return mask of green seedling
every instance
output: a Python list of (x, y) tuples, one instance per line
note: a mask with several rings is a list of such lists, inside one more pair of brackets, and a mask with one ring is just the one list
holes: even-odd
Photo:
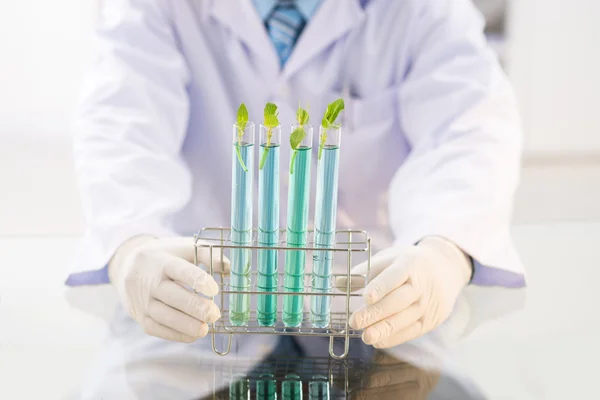
[(248, 114), (248, 110), (243, 102), (238, 108), (236, 124), (237, 132), (238, 139), (236, 147), (236, 152), (238, 160), (244, 171), (248, 173), (248, 169), (243, 160), (241, 154), (240, 148), (242, 144), (241, 142), (244, 134), (244, 131), (249, 119)]
[(305, 138), (306, 134), (304, 127), (309, 121), (309, 115), (308, 111), (299, 107), (296, 116), (299, 127), (294, 130), (290, 136), (290, 146), (294, 151), (291, 159), (290, 168), (290, 174), (293, 174), (294, 168), (294, 164), (297, 154), (297, 150), (300, 144)]
[(264, 113), (264, 126), (267, 127), (267, 142), (262, 155), (259, 165), (259, 169), (263, 169), (268, 154), (270, 149), (272, 134), (272, 130), (278, 126), (279, 126), (278, 114), (277, 110), (277, 106), (273, 103), (268, 102), (265, 106)]
[(327, 130), (331, 128), (339, 128), (341, 124), (336, 124), (335, 122), (337, 118), (340, 113), (345, 107), (343, 99), (340, 98), (328, 105), (321, 123), (322, 127), (324, 128), (320, 136), (320, 142), (318, 155), (318, 159), (321, 160), (322, 151), (326, 142), (327, 138)]

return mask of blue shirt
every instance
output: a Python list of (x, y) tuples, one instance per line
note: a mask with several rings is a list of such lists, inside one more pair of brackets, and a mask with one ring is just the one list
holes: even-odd
[[(296, 0), (296, 6), (298, 10), (303, 16), (307, 22), (309, 21), (316, 11), (318, 7), (322, 2), (322, 0)], [(277, 0), (252, 0), (262, 20), (265, 22), (277, 4)]]

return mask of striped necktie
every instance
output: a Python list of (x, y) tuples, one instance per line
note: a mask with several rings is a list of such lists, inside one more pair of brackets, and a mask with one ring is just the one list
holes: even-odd
[(267, 18), (266, 25), (269, 35), (276, 49), (279, 57), (282, 68), (289, 57), (296, 42), (306, 23), (302, 15), (296, 7), (293, 0), (279, 0), (271, 15)]

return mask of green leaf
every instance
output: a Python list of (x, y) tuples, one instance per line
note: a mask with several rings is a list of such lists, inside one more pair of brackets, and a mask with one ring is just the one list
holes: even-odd
[(266, 127), (273, 128), (279, 125), (278, 116), (276, 115), (266, 115), (265, 113), (264, 120), (264, 124)]
[(324, 129), (321, 134), (320, 139), (320, 143), (318, 155), (318, 159), (321, 159), (322, 152), (327, 139), (327, 130), (331, 128), (339, 128), (341, 125), (334, 123), (343, 109), (344, 111), (345, 105), (343, 99), (340, 98), (329, 104), (325, 112), (325, 114), (321, 122), (321, 124)]
[(244, 103), (242, 103), (238, 108), (236, 125), (237, 124), (239, 130), (242, 131), (242, 137), (243, 135), (243, 130), (244, 130), (249, 119), (248, 112), (248, 111)]
[(290, 145), (292, 149), (296, 150), (300, 144), (304, 139), (306, 135), (306, 133), (303, 127), (299, 127), (294, 130), (290, 136)]
[(277, 111), (277, 105), (273, 104), (275, 103), (267, 102), (269, 103), (266, 103), (264, 111), (265, 116), (268, 115), (275, 115)]
[[(268, 127), (267, 136), (267, 146), (270, 146), (271, 142), (272, 134), (272, 129), (276, 127), (280, 124), (278, 118), (277, 106), (273, 103), (269, 102), (265, 104), (264, 113), (264, 126)], [(269, 148), (265, 147), (263, 151), (259, 165), (259, 169), (262, 170), (266, 161), (267, 156), (269, 152)]]
[(334, 124), (340, 113), (345, 107), (344, 101), (340, 98), (329, 104), (327, 108), (324, 116), (323, 121), (327, 121), (328, 125), (322, 124), (325, 129), (329, 128), (329, 126)]
[(299, 106), (296, 115), (297, 121), (300, 126), (294, 130), (290, 136), (290, 146), (294, 151), (291, 159), (290, 166), (290, 174), (293, 174), (294, 169), (294, 165), (297, 154), (297, 150), (303, 140), (306, 136), (306, 132), (303, 126), (308, 123), (310, 118), (308, 111), (304, 109)]
[(264, 113), (264, 125), (271, 128), (275, 127), (279, 125), (278, 117), (277, 106), (273, 103), (268, 102), (265, 106)]
[(244, 103), (242, 103), (238, 108), (236, 124), (237, 126), (237, 130), (238, 142), (236, 146), (236, 152), (238, 160), (244, 171), (247, 172), (248, 170), (242, 158), (240, 149), (241, 143), (242, 138), (244, 134), (244, 130), (249, 120), (248, 111)]
[(297, 111), (297, 120), (299, 125), (304, 125), (308, 123), (310, 118), (309, 115), (308, 111), (299, 107)]

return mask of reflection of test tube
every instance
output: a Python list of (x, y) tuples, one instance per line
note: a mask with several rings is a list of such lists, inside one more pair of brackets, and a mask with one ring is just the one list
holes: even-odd
[[(269, 128), (260, 124), (260, 145), (261, 163), (259, 169), (259, 222), (258, 241), (260, 246), (277, 246), (279, 239), (279, 217), (280, 213), (279, 206), (279, 182), (281, 127)], [(269, 292), (277, 291), (278, 250), (258, 250), (258, 290)], [(265, 326), (275, 325), (277, 313), (277, 297), (273, 295), (258, 295), (257, 308), (257, 318), (260, 325)]]
[(295, 374), (287, 374), (282, 384), (282, 400), (302, 400), (302, 383), (299, 376)]
[(277, 390), (275, 378), (273, 374), (261, 374), (259, 378), (256, 383), (256, 396), (257, 400), (277, 400)]
[(326, 377), (322, 376), (313, 376), (313, 380), (309, 382), (309, 400), (330, 400), (329, 383)]
[[(314, 244), (316, 248), (333, 248), (335, 239), (338, 187), (339, 153), (340, 149), (341, 127), (331, 127), (327, 130), (321, 125), (320, 130), (320, 137), (324, 139), (319, 149), (318, 157), (315, 214), (315, 223)], [(331, 289), (331, 280), (333, 257), (333, 251), (314, 251), (313, 258), (312, 287), (313, 293), (328, 293)], [(327, 296), (311, 296), (311, 320), (314, 327), (323, 328), (330, 323), (330, 306), (331, 298)]]
[[(287, 216), (287, 247), (302, 247), (306, 246), (308, 224), (311, 160), (313, 133), (313, 127), (307, 124), (303, 127), (306, 133), (304, 139), (295, 150), (291, 148), (291, 157), (289, 181)], [(289, 292), (302, 292), (304, 288), (304, 273), (306, 258), (306, 251), (286, 251), (286, 258), (284, 278), (284, 291)], [(303, 300), (301, 295), (284, 295), (283, 322), (287, 327), (296, 327), (302, 325), (303, 313)], [(292, 133), (301, 125), (292, 125)]]
[(250, 382), (248, 378), (241, 376), (232, 380), (229, 387), (229, 400), (250, 400)]
[[(254, 169), (254, 152), (255, 128), (253, 122), (248, 122), (244, 130), (240, 130), (235, 123), (233, 127), (232, 178), (231, 223), (231, 242), (236, 245), (250, 245), (252, 240), (253, 181)], [(232, 290), (239, 291), (250, 291), (250, 267), (252, 255), (249, 249), (236, 248), (231, 250), (230, 256), (231, 266), (230, 285)], [(237, 294), (230, 294), (230, 321), (232, 325), (239, 326), (247, 325), (249, 319), (250, 307), (249, 295)]]

